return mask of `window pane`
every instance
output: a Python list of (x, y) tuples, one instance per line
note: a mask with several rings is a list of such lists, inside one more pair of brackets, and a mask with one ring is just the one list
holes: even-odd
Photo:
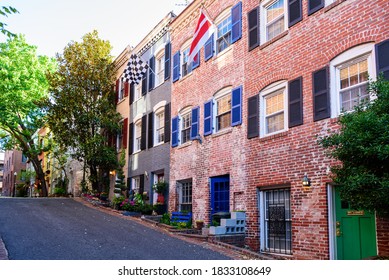
[(284, 108), (284, 90), (280, 90), (271, 96), (267, 97), (266, 100), (266, 115), (269, 115), (283, 110)]
[(347, 65), (340, 69), (340, 87), (341, 91), (339, 92), (340, 96), (341, 110), (346, 112), (353, 110), (355, 106), (361, 104), (361, 102), (370, 99), (367, 91), (368, 71), (368, 66), (367, 59), (363, 59), (362, 61), (355, 62)]
[(284, 0), (281, 0), (277, 1), (268, 7), (267, 10), (267, 21), (268, 23), (272, 21), (284, 13)]

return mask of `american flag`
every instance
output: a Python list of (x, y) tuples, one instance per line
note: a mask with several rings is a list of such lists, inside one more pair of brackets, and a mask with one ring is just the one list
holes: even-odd
[(135, 84), (139, 84), (139, 83), (142, 79), (142, 78), (146, 73), (149, 67), (147, 63), (143, 62), (136, 54), (132, 54), (127, 64), (127, 66), (122, 75), (123, 81)]

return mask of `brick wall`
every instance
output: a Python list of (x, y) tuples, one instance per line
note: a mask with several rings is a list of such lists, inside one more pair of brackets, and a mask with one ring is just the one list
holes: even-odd
[[(327, 186), (331, 181), (329, 167), (335, 164), (317, 144), (318, 136), (328, 135), (329, 131), (337, 129), (337, 118), (328, 118), (315, 122), (313, 118), (312, 73), (317, 70), (329, 65), (330, 61), (351, 48), (366, 43), (378, 43), (388, 39), (389, 30), (388, 19), (389, 2), (385, 1), (360, 1), (356, 0), (338, 1), (308, 16), (307, 1), (302, 1), (302, 20), (269, 42), (264, 43), (252, 50), (248, 50), (248, 23), (247, 13), (259, 5), (260, 1), (250, 0), (242, 2), (242, 38), (226, 51), (205, 62), (202, 48), (200, 67), (172, 85), (172, 117), (177, 116), (182, 108), (200, 106), (200, 134), (203, 142), (194, 141), (171, 149), (170, 173), (170, 211), (177, 209), (176, 182), (184, 179), (193, 178), (193, 210), (194, 218), (209, 221), (210, 202), (209, 177), (230, 174), (230, 210), (247, 210), (247, 234), (246, 243), (254, 250), (260, 250), (260, 231), (258, 201), (258, 192), (265, 188), (281, 186), (290, 188), (291, 196), (292, 226), (292, 258), (297, 259), (330, 259), (330, 247)], [(302, 76), (303, 116), (303, 124), (269, 137), (256, 137), (247, 140), (247, 99), (260, 93), (262, 89), (278, 81), (290, 81)], [(219, 135), (203, 136), (203, 122), (204, 102), (208, 101), (220, 89), (227, 86), (237, 87), (243, 85), (242, 125), (229, 129)], [(172, 23), (172, 54), (179, 50), (182, 45), (191, 38), (198, 16), (199, 1), (196, 1)], [(225, 9), (231, 7), (239, 1), (203, 1), (212, 21)], [(387, 222), (377, 219), (379, 252), (387, 252)], [(300, 182), (306, 172), (311, 180), (311, 188), (303, 189)]]

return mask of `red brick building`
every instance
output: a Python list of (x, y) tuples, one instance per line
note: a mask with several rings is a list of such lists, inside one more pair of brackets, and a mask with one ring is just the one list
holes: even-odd
[[(389, 254), (389, 222), (364, 211), (353, 211), (338, 195), (331, 183), (330, 172), (331, 161), (317, 143), (318, 136), (326, 135), (329, 129), (336, 129), (338, 116), (363, 100), (370, 98), (366, 93), (368, 77), (375, 79), (380, 71), (389, 79), (389, 2), (382, 0), (315, 0), (194, 1), (171, 25), (173, 62), (171, 164), (170, 179), (170, 210), (188, 210), (193, 212), (194, 219), (202, 219), (209, 223), (213, 213), (221, 211), (246, 210), (247, 216), (246, 243), (253, 249), (282, 258), (301, 259), (356, 259)], [(200, 52), (199, 60), (192, 65), (186, 63), (187, 52), (202, 4), (217, 29), (213, 37)], [(304, 175), (310, 182), (310, 186), (302, 187)]]

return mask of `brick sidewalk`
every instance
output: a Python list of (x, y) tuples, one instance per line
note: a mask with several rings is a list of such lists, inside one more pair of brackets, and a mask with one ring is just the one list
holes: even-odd
[(0, 235), (0, 260), (8, 260), (8, 253), (6, 249), (2, 239)]

